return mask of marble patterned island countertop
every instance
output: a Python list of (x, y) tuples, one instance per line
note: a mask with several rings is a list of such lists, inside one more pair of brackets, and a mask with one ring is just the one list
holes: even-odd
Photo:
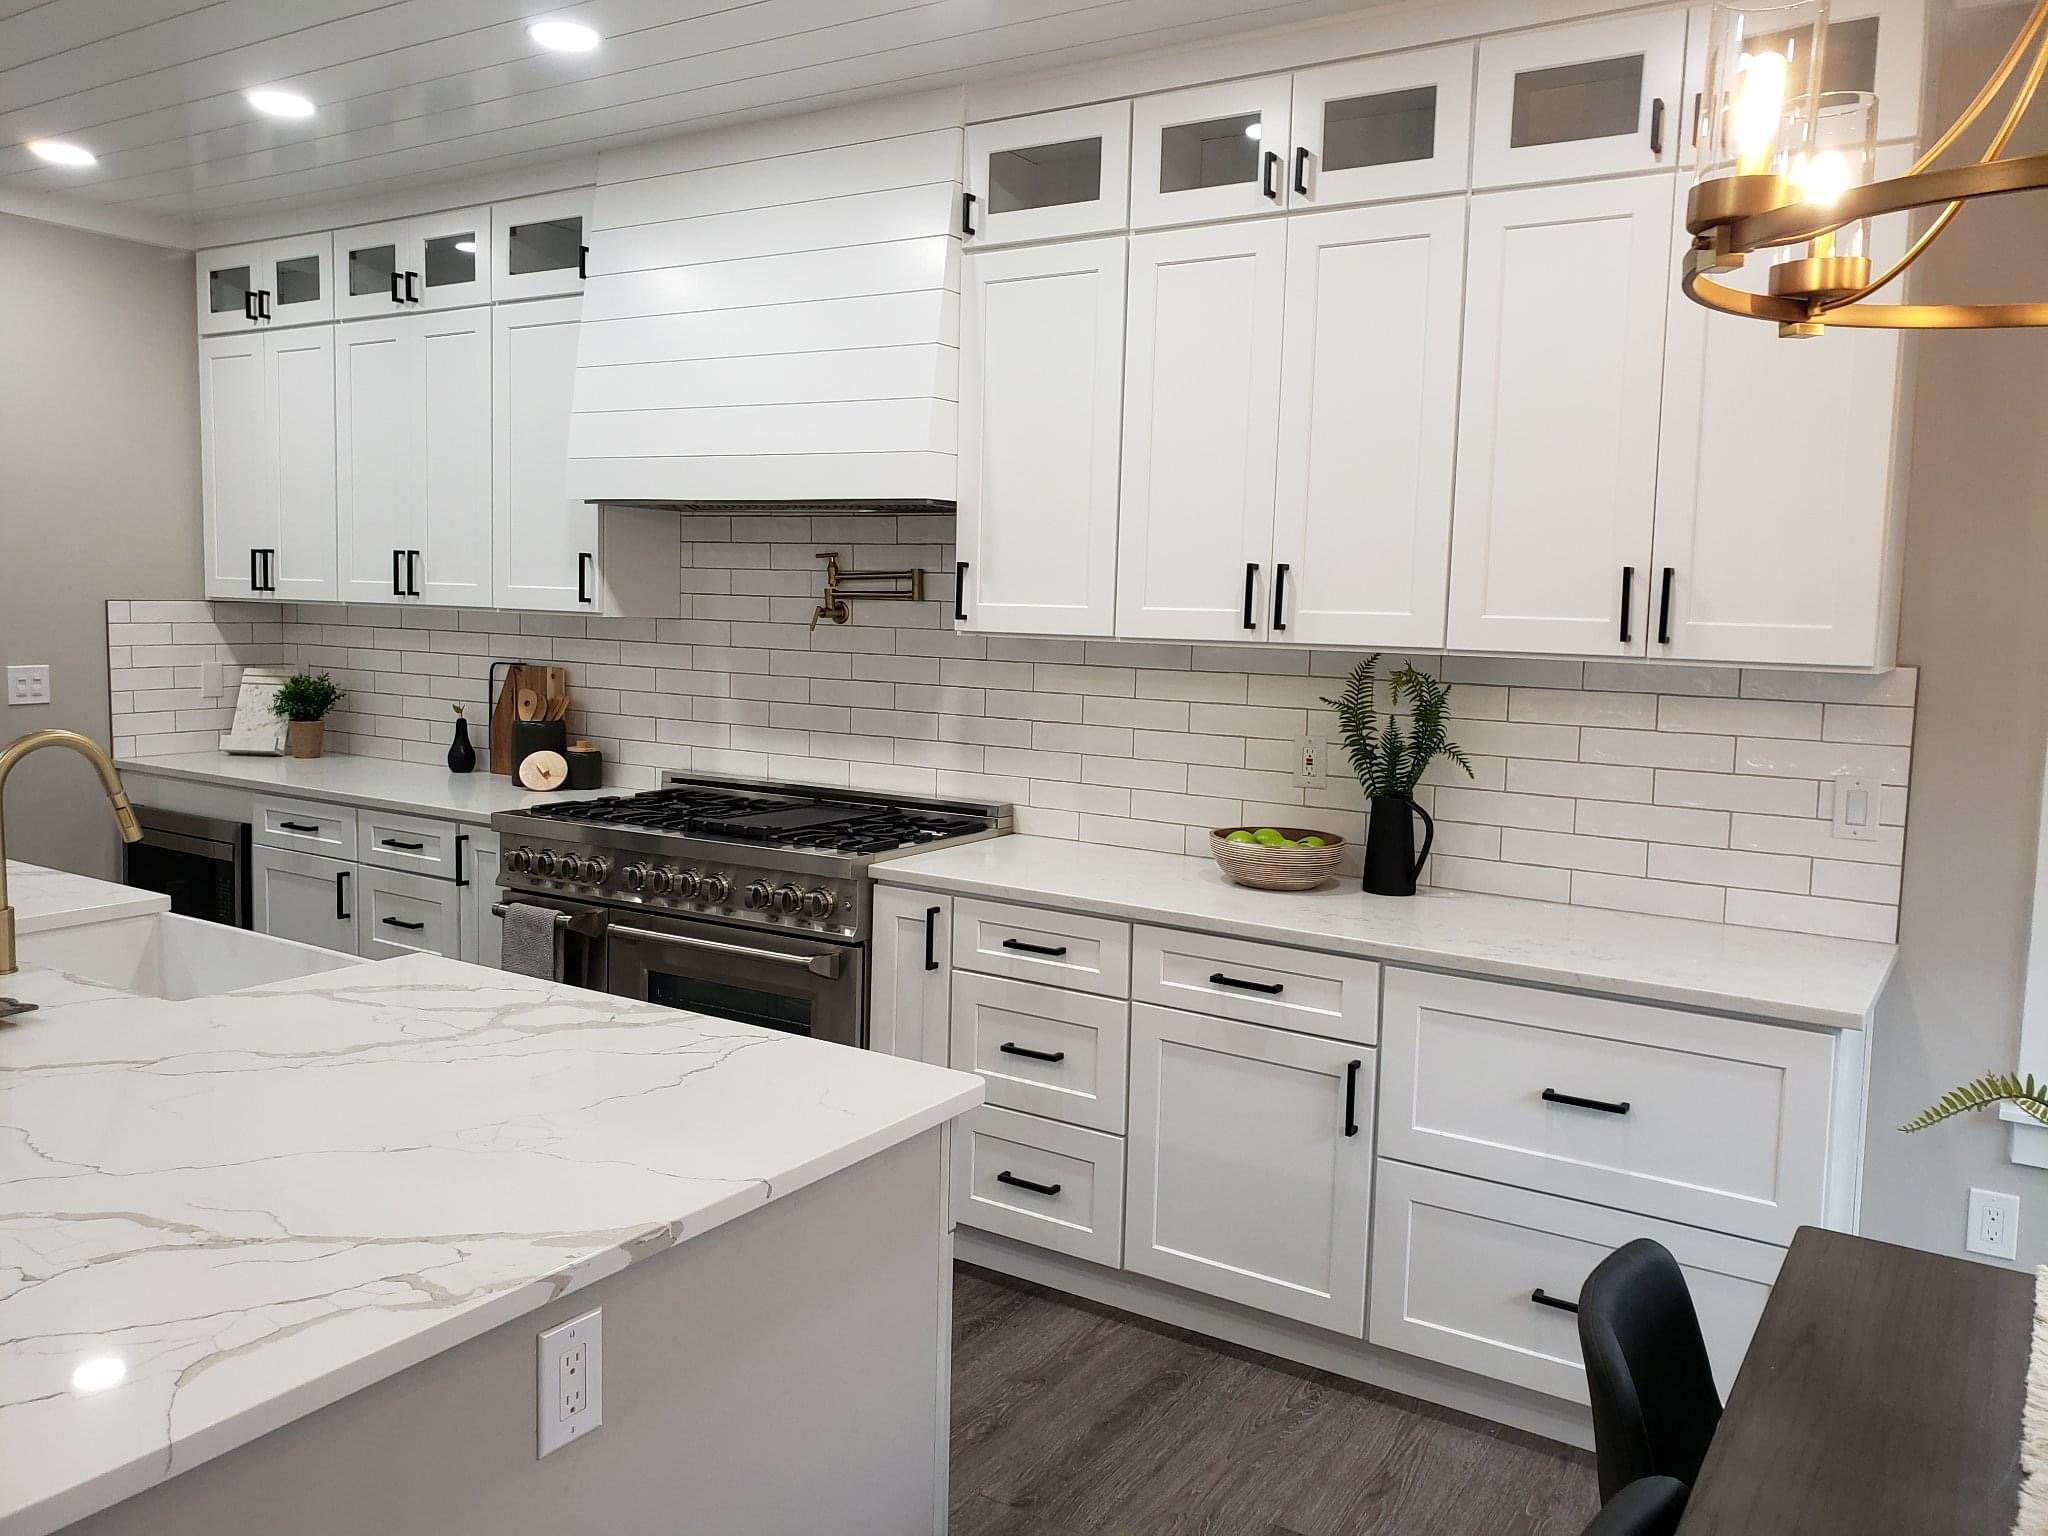
[(981, 1100), (981, 1080), (940, 1068), (420, 956), (180, 1003), (142, 998), (33, 966), (7, 978), (9, 991), (42, 1006), (0, 1031), (0, 1534), (49, 1533), (655, 1253), (660, 1253), (940, 1124)]
[(1795, 1024), (1852, 1030), (1866, 1026), (1895, 963), (1897, 946), (1428, 888), (1411, 898), (1367, 897), (1351, 876), (1304, 893), (1265, 892), (1233, 885), (1209, 859), (1027, 836), (1011, 836), (913, 855), (874, 866), (877, 881), (939, 892), (1026, 903), (1362, 956), (1374, 959)]
[(171, 903), (166, 895), (10, 859), (6, 865), (9, 899), (16, 912), (17, 933), (24, 936), (83, 923), (102, 922), (169, 910)]

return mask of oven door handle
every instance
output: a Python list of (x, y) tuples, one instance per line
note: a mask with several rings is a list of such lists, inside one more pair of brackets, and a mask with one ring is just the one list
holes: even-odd
[(663, 932), (613, 922), (609, 929), (611, 935), (660, 944), (684, 946), (744, 958), (803, 968), (826, 979), (836, 979), (840, 972), (842, 956), (837, 953), (802, 955)]

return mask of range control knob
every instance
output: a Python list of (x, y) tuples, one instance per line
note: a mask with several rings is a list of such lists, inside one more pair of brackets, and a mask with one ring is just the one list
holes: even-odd
[(756, 881), (749, 885), (746, 894), (746, 904), (750, 909), (765, 910), (773, 904), (774, 890), (766, 881)]
[(814, 919), (821, 919), (832, 913), (837, 901), (831, 892), (821, 888), (815, 888), (803, 893), (801, 909), (804, 916)]
[(580, 856), (570, 854), (562, 856), (559, 866), (560, 877), (566, 881), (578, 881), (583, 878), (584, 862)]
[(543, 850), (534, 855), (532, 866), (535, 872), (545, 877), (555, 877), (561, 866), (561, 862), (557, 854), (550, 850)]
[(665, 896), (674, 893), (676, 881), (676, 872), (668, 867), (654, 870), (651, 877), (651, 889), (655, 894)]
[(698, 893), (699, 899), (714, 905), (726, 903), (731, 894), (731, 882), (725, 875), (713, 873), (702, 876)]
[(621, 871), (621, 879), (626, 888), (637, 892), (646, 888), (650, 872), (646, 864), (634, 863), (627, 866)]
[(697, 872), (689, 870), (675, 870), (673, 874), (673, 893), (681, 899), (693, 900), (698, 897), (702, 883), (701, 877)]
[(775, 910), (780, 913), (795, 913), (801, 908), (804, 894), (793, 884), (786, 884), (776, 888), (773, 894), (773, 898)]
[(588, 860), (584, 868), (584, 878), (594, 884), (602, 884), (610, 873), (611, 867), (608, 860), (600, 856)]
[(533, 854), (531, 848), (520, 846), (506, 855), (505, 862), (508, 870), (515, 873), (528, 871), (533, 865)]

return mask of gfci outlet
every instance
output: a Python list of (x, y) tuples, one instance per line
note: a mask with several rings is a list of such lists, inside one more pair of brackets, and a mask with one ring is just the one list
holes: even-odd
[(2011, 1194), (1972, 1188), (1969, 1193), (1969, 1225), (1965, 1245), (1970, 1252), (2016, 1261), (2019, 1214), (2019, 1197)]
[(602, 1421), (601, 1309), (596, 1309), (538, 1335), (537, 1385), (538, 1455), (543, 1457), (596, 1429)]
[(1328, 744), (1311, 738), (1295, 739), (1295, 769), (1293, 780), (1295, 785), (1305, 787), (1321, 787), (1325, 780), (1325, 758)]

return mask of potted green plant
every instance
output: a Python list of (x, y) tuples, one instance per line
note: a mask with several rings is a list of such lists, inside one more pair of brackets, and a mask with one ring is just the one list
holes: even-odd
[(273, 704), (273, 712), (287, 722), (287, 748), (290, 756), (303, 759), (319, 758), (323, 753), (325, 717), (346, 694), (326, 674), (296, 673), (279, 686)]
[(2029, 1074), (2023, 1079), (2011, 1073), (1988, 1073), (1948, 1092), (1942, 1098), (1901, 1127), (1904, 1132), (1917, 1132), (1958, 1115), (1983, 1109), (2002, 1102), (2009, 1102), (2037, 1121), (2048, 1125), (2048, 1084), (2040, 1084)]
[[(1449, 738), (1444, 721), (1450, 687), (1408, 663), (1390, 677), (1390, 710), (1383, 725), (1375, 707), (1376, 670), (1381, 656), (1376, 652), (1353, 667), (1341, 697), (1322, 700), (1336, 711), (1343, 741), (1354, 772), (1370, 803), (1362, 883), (1368, 894), (1411, 896), (1433, 841), (1433, 819), (1413, 798), (1416, 785), (1432, 762), (1442, 756), (1473, 775), (1467, 755)], [(1421, 818), (1425, 833), (1419, 854), (1414, 845), (1414, 818)], [(1397, 712), (1406, 700), (1411, 718), (1404, 733)]]

